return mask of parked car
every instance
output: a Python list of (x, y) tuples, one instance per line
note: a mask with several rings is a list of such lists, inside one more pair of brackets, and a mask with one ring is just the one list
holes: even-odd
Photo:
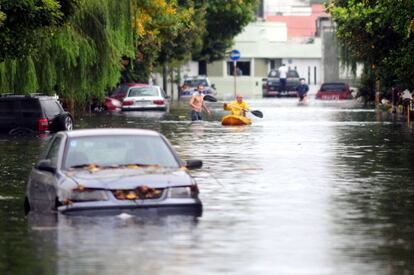
[(351, 99), (353, 98), (352, 94), (353, 90), (352, 91), (347, 83), (340, 82), (336, 82), (334, 83), (323, 83), (317, 93), (315, 98), (317, 99), (326, 100), (338, 100)]
[(132, 213), (136, 210), (149, 209), (161, 212), (185, 213), (200, 216), (202, 211), (202, 204), (198, 196), (199, 190), (195, 181), (187, 170), (202, 168), (202, 160), (192, 160), (182, 161), (164, 136), (155, 131), (138, 129), (113, 129), (88, 129), (59, 132), (50, 140), (47, 149), (31, 171), (26, 188), (24, 205), (26, 213), (30, 211), (41, 212), (57, 212), (65, 214), (109, 214)]
[(200, 75), (202, 76), (198, 76), (187, 78), (185, 79), (181, 87), (180, 92), (180, 98), (183, 99), (189, 99), (200, 84), (204, 86), (206, 93), (207, 94), (214, 95), (216, 94), (215, 85), (210, 82), (208, 78), (209, 77), (204, 76)]
[(104, 101), (104, 108), (108, 111), (121, 110), (122, 106), (122, 103), (118, 99), (105, 96)]
[(114, 98), (122, 102), (126, 95), (130, 87), (143, 86), (148, 86), (148, 84), (142, 83), (122, 83), (124, 84), (120, 84), (109, 96), (110, 98)]
[(300, 84), (300, 78), (298, 72), (295, 70), (289, 70), (287, 74), (286, 85), (286, 91), (281, 91), (279, 73), (278, 69), (272, 69), (269, 73), (267, 78), (263, 78), (262, 93), (263, 97), (278, 96), (290, 96), (297, 97), (296, 87)]
[(40, 95), (0, 95), (0, 133), (4, 133), (14, 135), (37, 134), (56, 132), (62, 130), (73, 130), (73, 119), (72, 115), (64, 110), (59, 102), (55, 97)]
[(145, 85), (145, 86), (141, 85), (128, 88), (127, 94), (122, 103), (122, 111), (137, 110), (149, 110), (153, 109), (158, 110), (167, 110), (169, 106), (168, 98), (169, 98), (161, 87), (157, 86)]

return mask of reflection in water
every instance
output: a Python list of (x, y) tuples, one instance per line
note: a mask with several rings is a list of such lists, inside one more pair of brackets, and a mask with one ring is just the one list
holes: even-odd
[(158, 130), (168, 138), (183, 159), (203, 159), (203, 169), (192, 171), (200, 186), (200, 195), (204, 205), (203, 217), (199, 219), (178, 216), (160, 217), (101, 217), (89, 218), (58, 216), (45, 221), (24, 217), (22, 204), (25, 184), (29, 172), (46, 141), (37, 139), (0, 139), (0, 212), (2, 217), (0, 251), (0, 273), (24, 274), (37, 272), (44, 274), (112, 274), (120, 272), (130, 274), (210, 274), (214, 273), (235, 274), (362, 274), (413, 273), (414, 265), (411, 261), (413, 251), (414, 175), (413, 168), (414, 152), (413, 129), (386, 113), (378, 114), (373, 110), (363, 108), (353, 101), (341, 102), (320, 102), (311, 99), (306, 107), (297, 105), (297, 99), (248, 99), (249, 104), (265, 114), (263, 119), (252, 117), (253, 124), (246, 127), (222, 127), (219, 120), (225, 113), (220, 105), (212, 105), (215, 114), (200, 123), (191, 123), (188, 107), (180, 103), (161, 116), (116, 113), (78, 117), (75, 126), (79, 128), (106, 127), (126, 127)]
[[(186, 265), (188, 259), (182, 256), (182, 251), (190, 249), (193, 242), (198, 240), (192, 233), (197, 223), (197, 218), (190, 216), (161, 216), (151, 215), (138, 217), (122, 214), (117, 216), (95, 217), (82, 217), (58, 215), (40, 215), (30, 214), (28, 218), (30, 233), (37, 246), (42, 249), (38, 250), (39, 257), (47, 267), (47, 274), (115, 274), (121, 271), (127, 274), (157, 274), (172, 271), (177, 266)], [(153, 262), (160, 261), (159, 265)]]

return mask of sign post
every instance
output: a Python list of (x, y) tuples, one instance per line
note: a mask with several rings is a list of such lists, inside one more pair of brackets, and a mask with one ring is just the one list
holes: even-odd
[(233, 66), (234, 84), (234, 96), (236, 96), (237, 90), (237, 81), (236, 83), (237, 75), (237, 62), (240, 58), (240, 52), (241, 51), (234, 49), (231, 51), (230, 58), (233, 62)]

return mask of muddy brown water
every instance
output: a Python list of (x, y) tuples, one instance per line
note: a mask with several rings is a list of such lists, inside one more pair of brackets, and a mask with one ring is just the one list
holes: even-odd
[(219, 104), (212, 105), (215, 113), (204, 122), (195, 124), (189, 121), (189, 112), (185, 104), (174, 105), (169, 113), (151, 112), (136, 112), (78, 116), (75, 128), (126, 127), (153, 129), (161, 132), (168, 138), (183, 159), (202, 159), (205, 167), (192, 173), (199, 184), (204, 208), (203, 217), (169, 216), (160, 217), (153, 213), (139, 217), (70, 217), (51, 215), (23, 215), (24, 189), (29, 172), (49, 138), (18, 138), (0, 136), (0, 274), (154, 274), (409, 274), (414, 272), (414, 151), (413, 126), (394, 118), (390, 115), (363, 108), (354, 102), (318, 102), (311, 99), (307, 106), (298, 106), (296, 99), (271, 99), (249, 99), (250, 105), (264, 113), (263, 119), (253, 117), (253, 125), (245, 127), (222, 127), (218, 121), (223, 113)]

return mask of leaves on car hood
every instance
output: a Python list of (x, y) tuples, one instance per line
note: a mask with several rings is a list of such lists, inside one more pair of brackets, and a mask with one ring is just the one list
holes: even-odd
[(165, 188), (169, 186), (176, 186), (189, 185), (192, 183), (192, 179), (186, 171), (178, 168), (173, 169), (171, 168), (127, 168), (111, 169), (101, 169), (92, 173), (85, 169), (81, 169), (66, 171), (65, 174), (67, 177), (72, 178), (75, 182), (80, 183), (86, 187), (91, 188), (118, 189), (133, 189), (145, 185), (154, 188)]

